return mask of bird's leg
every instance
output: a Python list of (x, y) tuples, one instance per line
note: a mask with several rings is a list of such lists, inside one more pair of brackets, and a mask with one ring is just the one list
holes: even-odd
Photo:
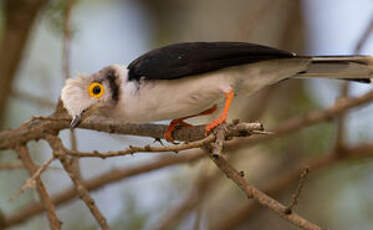
[(228, 112), (232, 101), (233, 101), (234, 96), (234, 92), (232, 89), (230, 92), (226, 93), (224, 93), (226, 99), (223, 112), (222, 113), (219, 118), (210, 123), (211, 124), (206, 125), (205, 130), (205, 135), (207, 136), (210, 132), (213, 129), (219, 125), (225, 122), (227, 118)]
[(164, 139), (167, 141), (175, 144), (174, 140), (173, 139), (172, 134), (174, 130), (177, 125), (180, 125), (188, 127), (191, 126), (191, 125), (183, 121), (183, 118), (179, 118), (181, 119), (175, 119), (171, 121), (167, 129), (165, 134), (164, 135)]
[(176, 126), (179, 125), (186, 127), (191, 127), (192, 125), (183, 121), (186, 119), (187, 119), (199, 116), (212, 114), (212, 113), (216, 111), (217, 107), (217, 105), (215, 105), (209, 109), (197, 114), (184, 117), (172, 120), (167, 129), (166, 133), (164, 134), (164, 138), (169, 142), (174, 143), (173, 139), (172, 134)]

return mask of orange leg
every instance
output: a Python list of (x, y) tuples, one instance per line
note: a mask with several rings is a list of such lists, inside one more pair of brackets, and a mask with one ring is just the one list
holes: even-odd
[(207, 136), (210, 132), (213, 129), (219, 125), (225, 122), (226, 122), (227, 117), (229, 109), (234, 97), (234, 91), (232, 90), (228, 93), (226, 93), (224, 94), (226, 99), (223, 112), (217, 120), (215, 120), (209, 124), (205, 126), (205, 135)]
[(183, 120), (199, 116), (211, 114), (216, 111), (217, 107), (215, 104), (214, 106), (209, 109), (197, 114), (184, 117), (177, 119), (172, 120), (167, 129), (166, 133), (164, 134), (164, 138), (169, 142), (174, 143), (173, 141), (172, 134), (176, 126), (179, 125), (187, 127), (193, 126), (189, 124), (183, 121)]

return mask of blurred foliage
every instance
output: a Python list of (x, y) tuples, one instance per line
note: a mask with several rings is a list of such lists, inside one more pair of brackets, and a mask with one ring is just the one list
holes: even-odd
[(63, 33), (64, 11), (66, 7), (66, 1), (64, 0), (52, 0), (54, 1), (50, 1), (45, 9), (44, 15), (48, 20), (47, 19), (48, 25), (48, 29), (49, 29), (56, 34), (60, 35), (64, 34)]
[[(48, 29), (49, 29), (55, 34), (58, 36), (63, 36), (64, 30), (65, 10), (67, 6), (67, 0), (51, 0), (47, 5), (45, 9), (44, 15), (47, 19), (48, 24)], [(70, 22), (70, 27), (71, 35), (74, 36), (75, 31), (76, 33), (77, 28), (74, 24), (74, 23)], [(74, 0), (74, 4), (78, 4), (81, 0)]]
[[(0, 206), (2, 210), (7, 213), (13, 211), (17, 210), (17, 209), (22, 207), (32, 201), (36, 198), (36, 194), (34, 190), (30, 191), (27, 191), (19, 196), (16, 200), (10, 200), (10, 196), (11, 198), (19, 188), (20, 189), (29, 176), (25, 169), (14, 169), (12, 170), (0, 170)], [(6, 164), (12, 162), (12, 163), (17, 162), (17, 156), (10, 151), (4, 151), (5, 154), (1, 154), (2, 156), (0, 159), (0, 164)]]
[(123, 195), (122, 204), (123, 209), (120, 213), (120, 214), (112, 224), (111, 222), (111, 226), (113, 230), (124, 230), (128, 229), (135, 230), (139, 230), (144, 229), (146, 223), (150, 215), (150, 210), (145, 210), (139, 207), (137, 200), (138, 197), (137, 197), (135, 192), (130, 190), (126, 190)]
[(373, 162), (358, 160), (352, 160), (335, 165), (326, 169), (309, 175), (309, 181), (306, 185), (301, 201), (303, 208), (298, 208), (305, 215), (317, 222), (331, 229), (371, 229), (372, 219), (370, 218), (373, 212), (372, 200), (370, 195), (372, 188), (372, 182), (371, 171), (373, 166)]
[[(264, 146), (268, 148), (273, 152), (284, 154), (294, 154), (299, 158), (301, 153), (305, 156), (310, 157), (330, 151), (330, 147), (334, 145), (335, 139), (335, 125), (332, 123), (321, 123), (314, 126), (308, 127), (291, 134), (274, 140), (269, 143), (265, 143)], [(275, 99), (272, 107), (268, 110), (266, 119), (270, 119), (271, 126), (276, 127), (281, 126), (282, 123), (294, 117), (314, 111), (322, 110), (322, 108), (306, 90), (304, 90), (304, 84), (296, 80), (291, 80), (290, 84), (283, 83), (279, 85), (279, 93), (276, 101)], [(287, 101), (291, 103), (284, 103)]]

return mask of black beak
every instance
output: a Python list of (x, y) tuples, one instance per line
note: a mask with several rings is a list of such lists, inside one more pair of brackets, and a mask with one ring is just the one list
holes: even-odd
[(96, 108), (96, 106), (91, 106), (86, 109), (85, 109), (79, 114), (74, 116), (70, 124), (70, 129), (73, 129), (79, 126), (81, 122), (93, 113)]
[(75, 115), (70, 124), (70, 129), (72, 129), (76, 128), (80, 124), (82, 120), (82, 116), (80, 115)]

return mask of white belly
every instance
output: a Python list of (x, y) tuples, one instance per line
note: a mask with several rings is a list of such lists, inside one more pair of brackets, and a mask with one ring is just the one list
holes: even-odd
[(158, 80), (139, 84), (141, 88), (136, 88), (135, 82), (122, 89), (126, 92), (121, 106), (125, 110), (117, 111), (116, 118), (128, 123), (139, 123), (175, 119), (199, 113), (211, 107), (215, 104), (224, 101), (224, 92), (229, 92), (233, 87), (232, 78), (221, 73), (215, 74), (210, 73), (196, 76), (183, 78), (175, 80)]

